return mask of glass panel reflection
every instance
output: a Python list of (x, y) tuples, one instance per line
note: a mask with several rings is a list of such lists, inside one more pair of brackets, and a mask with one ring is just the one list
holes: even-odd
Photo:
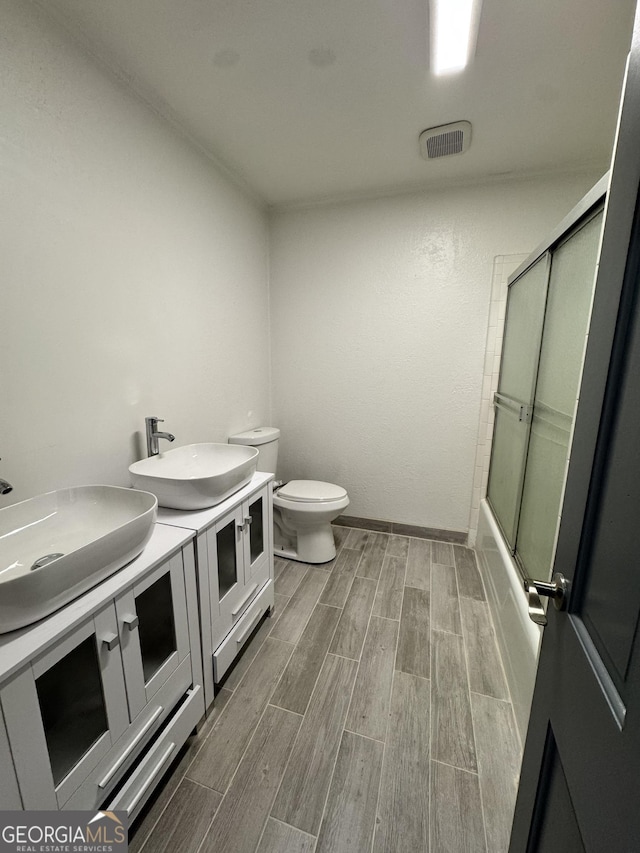
[(237, 582), (237, 574), (235, 520), (233, 520), (217, 533), (217, 555), (219, 598), (222, 599)]
[(595, 278), (596, 262), (603, 215), (599, 213), (574, 234), (554, 252), (553, 257), (530, 440), (523, 491), (521, 513), (516, 545), (517, 552), (528, 574), (533, 577), (545, 578), (550, 576), (556, 535), (568, 460), (570, 435), (575, 413)]
[(108, 731), (108, 727), (100, 668), (94, 635), (92, 634), (36, 680), (36, 687), (55, 786), (57, 786), (102, 735)]
[(514, 548), (529, 431), (526, 419), (521, 417), (520, 408), (531, 404), (534, 390), (548, 283), (548, 264), (546, 254), (511, 285), (509, 292), (499, 387), (499, 403), (496, 408), (493, 446), (488, 487), (489, 501), (510, 546)]
[(252, 520), (250, 527), (250, 557), (252, 565), (260, 555), (264, 552), (263, 525), (263, 500), (262, 497), (250, 504), (249, 511)]
[(136, 611), (139, 618), (138, 628), (142, 658), (144, 679), (147, 684), (166, 661), (177, 649), (170, 573), (166, 573), (143, 592), (136, 596)]

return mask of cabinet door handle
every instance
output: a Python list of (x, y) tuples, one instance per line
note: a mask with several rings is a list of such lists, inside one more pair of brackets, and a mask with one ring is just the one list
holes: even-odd
[(102, 780), (98, 784), (98, 788), (102, 789), (106, 788), (111, 780), (126, 761), (129, 756), (134, 752), (138, 745), (163, 713), (164, 708), (159, 706), (132, 741), (121, 754)]
[(243, 610), (245, 606), (254, 595), (258, 587), (258, 583), (254, 583), (249, 589), (246, 595), (242, 600), (231, 613), (232, 617), (234, 617)]
[(113, 651), (117, 647), (119, 643), (119, 636), (114, 633), (108, 633), (101, 638), (102, 643), (109, 651)]
[(258, 609), (247, 627), (237, 639), (236, 641), (238, 646), (242, 646), (249, 635), (252, 631), (256, 624), (262, 614), (260, 609)]
[(175, 748), (175, 744), (172, 742), (167, 747), (158, 761), (153, 767), (142, 786), (126, 808), (127, 815), (130, 815), (134, 810), (139, 802), (147, 791)]
[(139, 623), (139, 617), (136, 615), (128, 615), (123, 617), (122, 621), (125, 626), (131, 631), (138, 627)]
[(251, 525), (253, 519), (252, 516), (246, 516), (244, 520), (245, 525)]
[(238, 530), (243, 531), (245, 530), (247, 526), (251, 525), (252, 521), (253, 520), (251, 516), (248, 516), (243, 519), (242, 523), (238, 522), (237, 525)]

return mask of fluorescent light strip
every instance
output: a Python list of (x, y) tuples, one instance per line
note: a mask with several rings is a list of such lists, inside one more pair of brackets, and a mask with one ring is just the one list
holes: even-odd
[(434, 74), (441, 75), (458, 72), (465, 68), (475, 51), (480, 13), (481, 0), (430, 0), (430, 25), (431, 67)]

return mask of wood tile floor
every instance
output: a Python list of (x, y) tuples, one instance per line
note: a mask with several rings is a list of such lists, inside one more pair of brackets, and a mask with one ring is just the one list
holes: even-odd
[(276, 605), (273, 615), (263, 621), (220, 690), (207, 719), (168, 774), (159, 794), (134, 826), (129, 849), (135, 853), (371, 853), (500, 853), (507, 850), (521, 751), (494, 633), (474, 552), (462, 546), (336, 526), (337, 558), (321, 567), (276, 559)]

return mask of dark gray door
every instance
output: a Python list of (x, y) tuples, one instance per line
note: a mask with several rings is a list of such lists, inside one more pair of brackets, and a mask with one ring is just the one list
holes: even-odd
[(569, 605), (564, 613), (549, 607), (526, 745), (511, 842), (510, 851), (637, 853), (640, 847), (640, 413), (640, 28), (637, 15), (610, 188), (596, 293), (554, 569), (570, 580)]

